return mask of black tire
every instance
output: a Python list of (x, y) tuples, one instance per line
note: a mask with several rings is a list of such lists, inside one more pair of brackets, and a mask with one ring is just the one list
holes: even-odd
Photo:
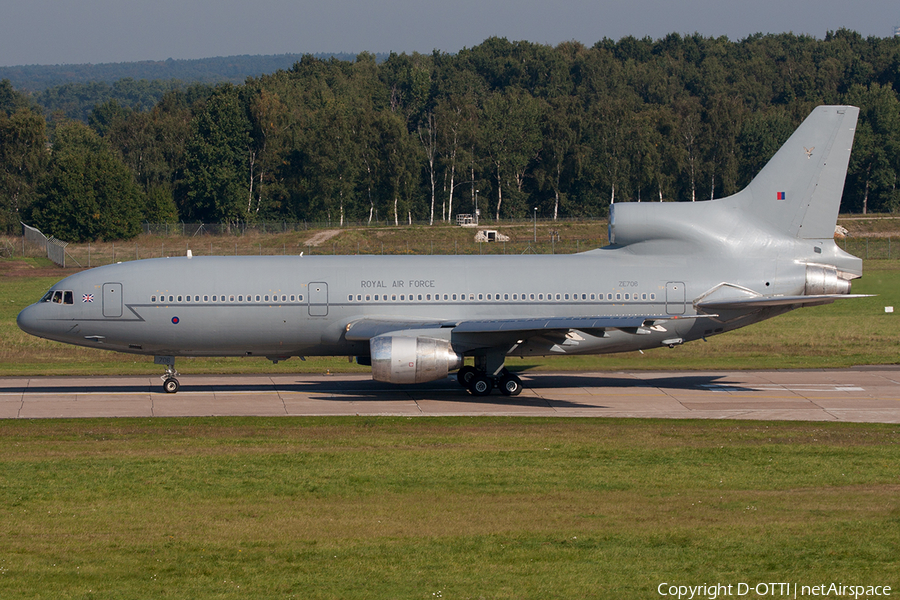
[(478, 374), (478, 370), (471, 366), (464, 366), (459, 369), (457, 373), (457, 377), (458, 381), (463, 387), (468, 388), (473, 378)]
[(517, 376), (508, 373), (502, 376), (499, 381), (498, 387), (502, 394), (508, 396), (516, 396), (520, 394), (523, 388), (521, 381)]
[(470, 382), (469, 389), (472, 395), (477, 396), (488, 396), (493, 388), (493, 381), (485, 375), (481, 374), (474, 376)]
[(167, 378), (163, 384), (163, 388), (166, 393), (175, 393), (180, 389), (180, 385), (177, 379), (173, 378)]

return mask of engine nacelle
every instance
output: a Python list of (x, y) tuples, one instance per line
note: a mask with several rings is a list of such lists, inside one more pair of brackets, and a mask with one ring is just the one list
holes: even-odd
[(403, 384), (428, 382), (444, 378), (453, 370), (459, 369), (463, 364), (463, 358), (452, 349), (450, 342), (446, 340), (424, 337), (408, 337), (384, 335), (370, 338), (370, 349), (373, 379), (377, 381)]
[(806, 283), (804, 293), (808, 295), (839, 294), (849, 294), (851, 289), (851, 283), (841, 277), (837, 269), (831, 266), (819, 265), (807, 265), (806, 270)]

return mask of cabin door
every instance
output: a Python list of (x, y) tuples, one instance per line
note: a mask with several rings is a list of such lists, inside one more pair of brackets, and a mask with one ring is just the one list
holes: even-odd
[(122, 283), (104, 283), (102, 287), (102, 308), (104, 317), (121, 317), (123, 313)]
[(309, 303), (308, 308), (310, 316), (316, 316), (320, 317), (328, 315), (328, 287), (326, 282), (311, 282), (308, 287), (309, 293)]

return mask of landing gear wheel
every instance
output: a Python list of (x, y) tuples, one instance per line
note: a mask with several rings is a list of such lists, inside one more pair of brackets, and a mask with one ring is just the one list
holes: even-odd
[(463, 366), (458, 370), (457, 375), (458, 382), (464, 387), (468, 388), (470, 385), (472, 380), (478, 372), (478, 370), (471, 366)]
[(483, 374), (477, 374), (470, 380), (469, 389), (472, 395), (477, 396), (485, 396), (489, 395), (493, 387), (493, 383), (492, 379)]
[(510, 396), (516, 396), (520, 394), (523, 388), (521, 381), (516, 375), (506, 372), (500, 378), (498, 384), (498, 388), (503, 395)]
[(166, 393), (175, 393), (180, 389), (180, 385), (177, 379), (171, 377), (164, 380), (163, 388)]

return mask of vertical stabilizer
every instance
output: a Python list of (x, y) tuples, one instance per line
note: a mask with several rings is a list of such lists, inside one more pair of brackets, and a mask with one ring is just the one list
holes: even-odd
[(832, 239), (841, 200), (859, 109), (851, 106), (820, 106), (813, 111), (753, 180), (748, 187), (737, 195), (746, 210), (778, 231), (803, 239)]

